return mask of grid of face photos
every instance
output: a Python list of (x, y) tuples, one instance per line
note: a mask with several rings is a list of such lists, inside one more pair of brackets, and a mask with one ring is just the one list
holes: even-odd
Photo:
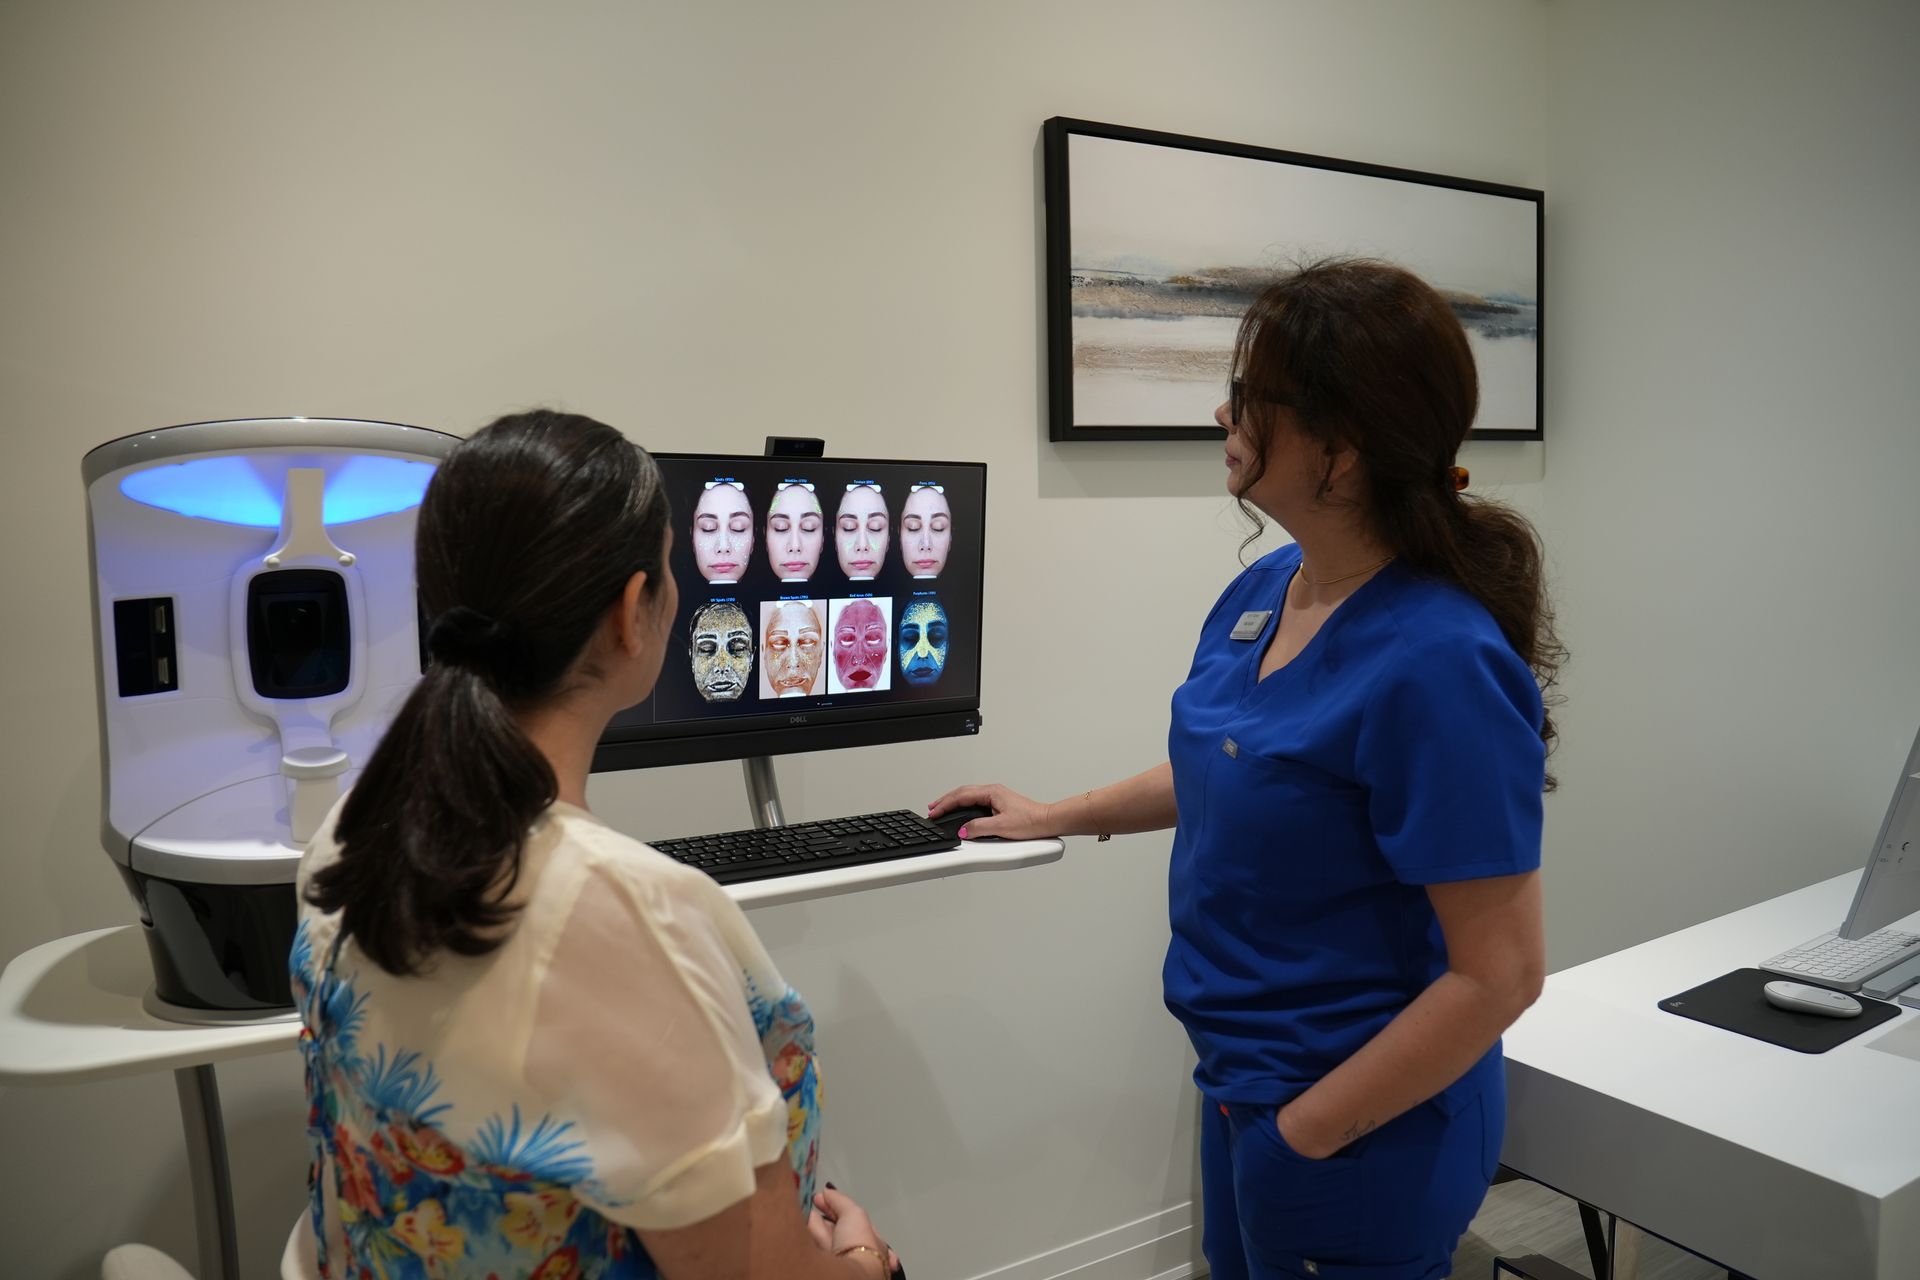
[[(953, 545), (953, 514), (943, 484), (930, 481), (891, 486), (861, 478), (828, 486), (800, 476), (786, 477), (762, 492), (735, 475), (705, 480), (686, 531), (704, 600), (692, 610), (687, 637), (695, 691), (710, 705), (886, 692), (897, 687), (924, 688), (937, 684), (946, 666), (949, 625), (937, 591)], [(889, 594), (876, 589), (883, 580), (911, 588)]]

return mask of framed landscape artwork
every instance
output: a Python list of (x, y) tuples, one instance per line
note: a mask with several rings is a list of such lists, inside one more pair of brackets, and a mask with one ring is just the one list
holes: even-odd
[(1265, 284), (1294, 266), (1328, 256), (1378, 257), (1414, 271), (1446, 296), (1466, 330), (1480, 380), (1480, 408), (1472, 439), (1541, 440), (1542, 191), (1058, 117), (1044, 126), (1050, 428), (1052, 441), (1222, 439), (1212, 411), (1224, 397), (1235, 333), (1244, 311)]

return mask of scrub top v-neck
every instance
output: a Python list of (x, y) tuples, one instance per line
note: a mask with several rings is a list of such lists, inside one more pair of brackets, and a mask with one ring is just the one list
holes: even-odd
[[(1230, 1103), (1277, 1103), (1302, 1091), (1358, 1050), (1447, 968), (1444, 943), (1425, 888), (1431, 884), (1521, 873), (1539, 867), (1544, 752), (1538, 684), (1485, 609), (1466, 592), (1394, 562), (1334, 609), (1299, 654), (1261, 680), (1259, 672), (1300, 556), (1291, 545), (1265, 556), (1235, 579), (1204, 622), (1190, 675), (1173, 697), (1169, 749), (1179, 815), (1170, 864), (1171, 939), (1163, 972), (1166, 1004), (1186, 1028), (1197, 1052), (1196, 1082), (1211, 1098)], [(1443, 1107), (1498, 1067), (1498, 1046), (1442, 1099)], [(1242, 624), (1245, 615), (1269, 612), (1255, 636)]]

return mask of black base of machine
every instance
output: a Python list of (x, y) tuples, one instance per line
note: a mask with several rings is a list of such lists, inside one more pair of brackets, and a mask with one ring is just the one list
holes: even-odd
[(120, 867), (139, 907), (160, 1000), (185, 1008), (267, 1012), (293, 1008), (288, 958), (296, 927), (297, 905), (294, 884), (220, 885), (169, 880)]

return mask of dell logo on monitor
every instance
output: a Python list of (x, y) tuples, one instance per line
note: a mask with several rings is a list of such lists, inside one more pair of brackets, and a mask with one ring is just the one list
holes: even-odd
[(789, 725), (799, 725), (808, 723), (809, 717), (805, 715), (791, 715), (789, 718)]

